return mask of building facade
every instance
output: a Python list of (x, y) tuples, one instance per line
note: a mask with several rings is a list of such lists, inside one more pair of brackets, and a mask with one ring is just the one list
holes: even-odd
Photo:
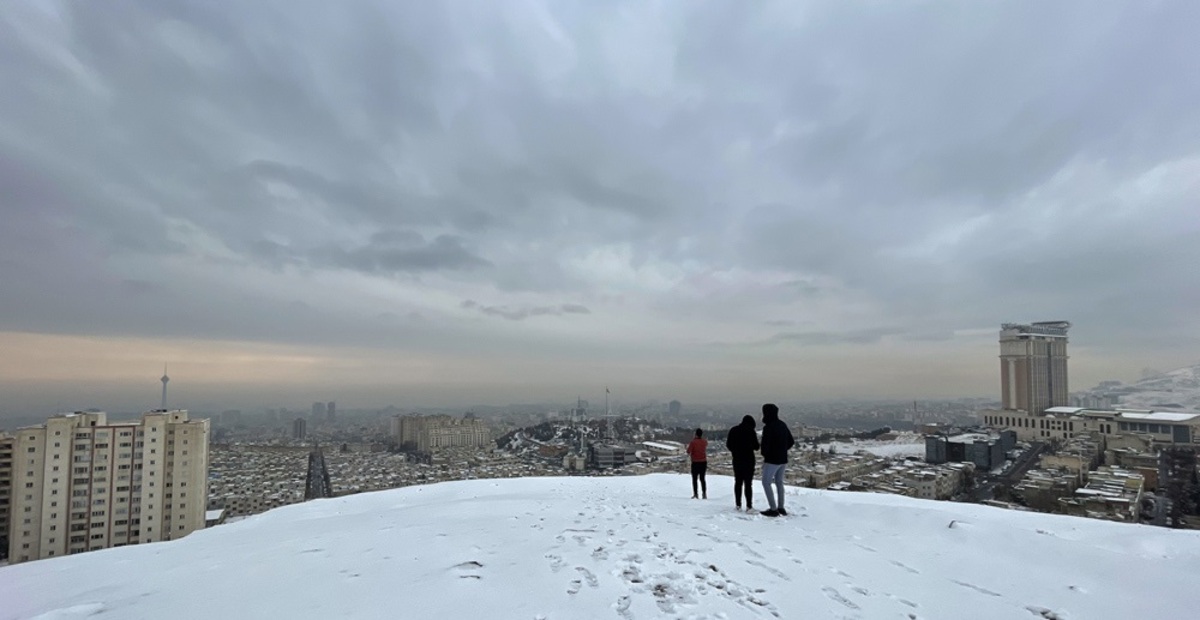
[(1070, 324), (1064, 321), (1055, 321), (1026, 324), (1003, 324), (1000, 334), (1002, 407), (1007, 410), (1022, 410), (1030, 413), (1039, 414), (1052, 407), (1069, 405), (1067, 365), (1067, 334)]
[(9, 531), (10, 562), (16, 563), (126, 545), (176, 539), (204, 527), (206, 506), (209, 420), (189, 420), (186, 410), (158, 410), (146, 413), (137, 421), (109, 423), (104, 412), (76, 412), (53, 417), (41, 425), (16, 430), (12, 454), (12, 498)]
[(589, 445), (589, 464), (598, 469), (609, 469), (621, 467), (636, 461), (636, 450), (632, 447), (613, 444), (602, 444), (594, 443)]
[(307, 423), (305, 419), (301, 418), (297, 418), (293, 422), (292, 438), (295, 440), (304, 440), (306, 437), (306, 429)]
[(1017, 440), (1017, 434), (1010, 431), (1003, 431), (995, 436), (979, 433), (969, 433), (952, 436), (925, 436), (926, 461), (931, 464), (937, 464), (957, 462), (967, 462), (984, 471), (989, 471), (1004, 464), (1007, 452), (1014, 448)]
[(446, 415), (398, 415), (391, 420), (390, 427), (394, 439), (403, 448), (429, 453), (448, 448), (475, 447), (487, 447), (492, 440), (490, 428), (481, 420), (472, 416), (457, 418)]
[(987, 426), (1014, 430), (1019, 440), (1032, 441), (1066, 440), (1081, 434), (1098, 433), (1108, 438), (1129, 435), (1145, 436), (1152, 444), (1165, 445), (1200, 446), (1200, 412), (1169, 412), (1130, 409), (1096, 410), (1071, 407), (1055, 407), (1045, 410), (1042, 414), (1032, 415), (1023, 411), (1001, 410), (987, 410), (982, 412), (982, 420)]
[(0, 560), (8, 557), (8, 541), (12, 492), (12, 468), (15, 437), (11, 435), (0, 432)]

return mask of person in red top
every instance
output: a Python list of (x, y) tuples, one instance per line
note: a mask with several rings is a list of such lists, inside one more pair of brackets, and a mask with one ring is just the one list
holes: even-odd
[(693, 492), (693, 499), (698, 498), (697, 489), (697, 482), (703, 498), (707, 500), (707, 493), (705, 477), (707, 466), (707, 441), (703, 437), (703, 429), (697, 428), (695, 432), (695, 438), (687, 445), (687, 453), (691, 460), (691, 472)]

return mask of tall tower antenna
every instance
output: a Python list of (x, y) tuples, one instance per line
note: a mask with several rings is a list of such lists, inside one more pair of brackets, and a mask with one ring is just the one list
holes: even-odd
[(167, 385), (170, 379), (167, 373), (167, 366), (164, 362), (164, 373), (160, 380), (162, 383), (162, 390), (161, 409), (166, 411), (167, 405)]

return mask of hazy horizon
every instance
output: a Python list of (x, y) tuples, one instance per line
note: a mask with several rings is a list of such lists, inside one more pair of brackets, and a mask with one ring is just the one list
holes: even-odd
[(0, 415), (94, 406), (124, 410), (157, 406), (162, 364), (170, 364), (172, 406), (334, 401), (351, 408), (410, 403), (451, 406), (570, 399), (612, 385), (624, 398), (724, 402), (983, 397), (999, 393), (997, 334), (1002, 322), (1070, 320), (1070, 388), (1193, 364), (1200, 355), (1200, 242), (1200, 77), (1180, 58), (1200, 57), (1200, 4), (1183, 2), (861, 5), (837, 3), (335, 3), (270, 1), (211, 5), (167, 0), (151, 3), (21, 2), (0, 13), (0, 334)]

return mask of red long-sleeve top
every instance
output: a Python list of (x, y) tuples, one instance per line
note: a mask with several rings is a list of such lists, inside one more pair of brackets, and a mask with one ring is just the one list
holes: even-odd
[(692, 462), (706, 462), (707, 458), (706, 452), (708, 443), (706, 439), (700, 438), (694, 438), (688, 445), (686, 449), (687, 453), (690, 457)]

